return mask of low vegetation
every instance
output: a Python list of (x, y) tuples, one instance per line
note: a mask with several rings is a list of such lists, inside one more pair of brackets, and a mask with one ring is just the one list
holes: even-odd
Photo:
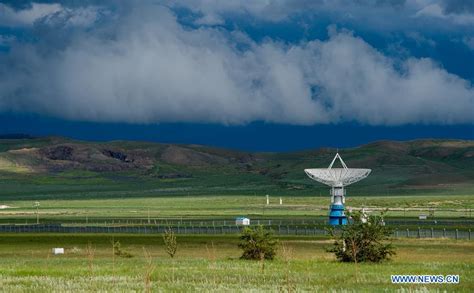
[(177, 243), (176, 236), (172, 228), (167, 228), (165, 231), (164, 235), (163, 233), (163, 238), (165, 246), (166, 253), (172, 258), (174, 257), (177, 251)]
[[(53, 234), (1, 234), (0, 239), (0, 254), (2, 261), (0, 273), (0, 287), (2, 292), (76, 292), (80, 291), (95, 292), (99, 291), (120, 292), (201, 291), (238, 292), (245, 291), (296, 292), (302, 291), (313, 292), (343, 291), (350, 292), (356, 289), (366, 292), (415, 292), (440, 291), (472, 292), (474, 288), (474, 241), (396, 239), (397, 253), (390, 262), (353, 264), (338, 262), (332, 253), (324, 251), (331, 241), (327, 238), (302, 237), (278, 238), (285, 248), (271, 261), (266, 262), (263, 272), (261, 262), (240, 260), (241, 251), (237, 246), (239, 239), (235, 236), (179, 236), (179, 252), (172, 260), (167, 254), (162, 243), (157, 241), (157, 235), (116, 235), (115, 239), (134, 254), (133, 258), (112, 257), (109, 235), (91, 234), (87, 235)], [(390, 284), (391, 274), (460, 274), (460, 284), (404, 285)], [(51, 247), (65, 247), (65, 255), (51, 256)], [(205, 253), (209, 247), (213, 247), (213, 253)], [(93, 253), (87, 250), (90, 242)]]
[(260, 225), (255, 227), (246, 227), (244, 228), (240, 237), (240, 242), (238, 247), (242, 249), (243, 253), (240, 259), (257, 260), (272, 260), (276, 257), (277, 240), (275, 239), (271, 230), (267, 230), (264, 226)]
[(112, 240), (112, 246), (114, 255), (119, 257), (130, 258), (134, 256), (129, 252), (123, 249), (121, 245), (120, 241), (116, 241)]
[(334, 253), (337, 259), (343, 262), (380, 262), (388, 259), (396, 253), (390, 239), (393, 229), (386, 226), (383, 220), (383, 216), (371, 215), (366, 215), (360, 212), (349, 213), (349, 224), (340, 228), (340, 231), (331, 230), (332, 234), (336, 239), (333, 247), (328, 251)]

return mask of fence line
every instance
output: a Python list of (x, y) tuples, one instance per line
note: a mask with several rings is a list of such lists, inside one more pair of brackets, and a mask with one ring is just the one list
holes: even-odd
[[(185, 219), (149, 218), (110, 218), (106, 219), (96, 218), (90, 218), (86, 217), (86, 219), (62, 219), (55, 221), (50, 219), (44, 220), (51, 224), (93, 225), (154, 225), (177, 226), (230, 226), (235, 223), (235, 219)], [(386, 218), (384, 222), (388, 225), (399, 226), (403, 225), (408, 226), (468, 226), (474, 226), (474, 219), (429, 219), (425, 220), (413, 219), (394, 219)], [(268, 226), (284, 225), (296, 225), (300, 226), (311, 225), (319, 225), (321, 226), (329, 224), (327, 218), (317, 218), (315, 219), (256, 219), (252, 220), (252, 224)], [(8, 222), (0, 218), (0, 225), (30, 225), (36, 223), (36, 219), (8, 219)]]
[[(163, 233), (167, 226), (156, 225), (140, 226), (70, 226), (58, 224), (37, 224), (33, 225), (0, 225), (0, 233), (122, 233), (145, 234), (159, 234)], [(394, 230), (393, 236), (397, 238), (401, 237), (416, 238), (433, 238), (472, 239), (472, 234), (471, 230), (452, 230), (429, 228), (412, 229)], [(209, 235), (226, 234), (237, 234), (241, 232), (242, 226), (231, 225), (227, 226), (176, 226), (171, 228), (176, 234), (205, 234)], [(271, 227), (277, 235), (297, 235), (320, 236), (329, 235), (325, 229), (315, 227), (301, 226), (279, 225)]]

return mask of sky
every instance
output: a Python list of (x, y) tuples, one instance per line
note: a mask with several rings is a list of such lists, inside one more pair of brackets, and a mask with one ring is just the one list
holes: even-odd
[(58, 135), (87, 140), (112, 140), (123, 139), (202, 144), (247, 150), (284, 151), (330, 146), (349, 147), (384, 139), (450, 138), (474, 139), (474, 1), (454, 0), (231, 0), (185, 0), (97, 1), (91, 0), (39, 1), (13, 0), (0, 2), (0, 133), (26, 133), (34, 135)]

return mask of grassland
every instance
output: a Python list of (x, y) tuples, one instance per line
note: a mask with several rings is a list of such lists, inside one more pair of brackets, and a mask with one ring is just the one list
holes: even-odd
[[(218, 219), (226, 219), (231, 221), (238, 216), (247, 216), (253, 219), (312, 219), (326, 216), (329, 203), (329, 196), (314, 197), (300, 196), (282, 196), (283, 204), (279, 204), (280, 196), (270, 197), (272, 203), (267, 206), (265, 196), (214, 196), (190, 196), (182, 195), (139, 198), (88, 199), (80, 200), (41, 200), (38, 211), (41, 222), (76, 221), (80, 222), (97, 220), (126, 219)], [(420, 213), (426, 214), (433, 208), (435, 217), (439, 219), (448, 218), (471, 218), (474, 207), (474, 197), (469, 195), (452, 195), (448, 197), (437, 195), (420, 195), (415, 197), (403, 196), (395, 196), (347, 197), (347, 207), (360, 208), (364, 207), (376, 210), (391, 209), (386, 213), (386, 217), (416, 219)], [(0, 211), (0, 222), (31, 223), (35, 221), (37, 211), (34, 205), (34, 201), (26, 200), (15, 201), (7, 200), (1, 203), (11, 207)]]
[[(0, 286), (4, 292), (95, 291), (230, 291), (281, 291), (285, 292), (304, 291), (378, 291), (429, 291), (444, 290), (462, 292), (472, 292), (474, 288), (474, 243), (465, 241), (441, 240), (422, 241), (418, 240), (395, 240), (398, 253), (391, 261), (379, 264), (346, 264), (336, 262), (333, 256), (324, 250), (331, 242), (322, 238), (281, 238), (280, 243), (285, 246), (287, 253), (280, 252), (276, 261), (259, 262), (239, 260), (236, 236), (216, 236), (210, 237), (178, 236), (179, 249), (175, 260), (166, 256), (160, 236), (116, 235), (113, 240), (120, 241), (123, 248), (132, 254), (133, 258), (122, 258), (113, 255), (110, 235), (28, 235), (0, 235), (0, 256), (2, 260), (2, 268), (0, 274)], [(395, 285), (390, 283), (390, 274), (460, 274), (461, 282), (456, 285)], [(66, 255), (54, 256), (50, 253), (51, 247), (65, 247)]]
[[(38, 216), (41, 223), (89, 223), (120, 220), (132, 221), (161, 220), (228, 220), (230, 224), (236, 216), (247, 216), (253, 219), (309, 220), (326, 218), (329, 203), (328, 188), (307, 178), (302, 169), (327, 166), (335, 152), (331, 149), (286, 153), (248, 153), (191, 145), (174, 145), (139, 142), (117, 142), (103, 143), (79, 142), (61, 138), (0, 140), (0, 205), (10, 206), (0, 211), (0, 223), (35, 224)], [(238, 260), (237, 235), (221, 235), (205, 236), (178, 235), (179, 248), (177, 258), (171, 260), (165, 255), (160, 235), (82, 234), (0, 234), (0, 291), (12, 292), (91, 291), (287, 291), (403, 291), (449, 291), (474, 292), (474, 241), (435, 239), (396, 239), (397, 253), (392, 261), (379, 264), (339, 264), (324, 248), (330, 244), (330, 239), (304, 236), (280, 238), (283, 247), (275, 261), (262, 263)], [(410, 142), (381, 142), (341, 151), (348, 166), (373, 168), (373, 172), (367, 179), (348, 188), (347, 208), (368, 208), (376, 212), (388, 208), (387, 219), (417, 219), (419, 214), (430, 214), (430, 220), (466, 220), (463, 225), (449, 228), (472, 229), (471, 214), (474, 207), (474, 141), (414, 141)], [(457, 285), (394, 285), (390, 283), (390, 274), (459, 274), (462, 281)], [(132, 258), (114, 257), (111, 240), (120, 240), (124, 249), (132, 254)], [(50, 252), (52, 247), (66, 247), (66, 255), (53, 256)], [(270, 194), (270, 205), (265, 204), (265, 194)], [(41, 202), (38, 210), (33, 206), (36, 201)]]

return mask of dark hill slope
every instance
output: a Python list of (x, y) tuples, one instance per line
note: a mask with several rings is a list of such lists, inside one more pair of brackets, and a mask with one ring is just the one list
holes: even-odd
[[(124, 193), (128, 196), (148, 196), (174, 194), (258, 194), (262, 193), (283, 194), (327, 194), (327, 188), (308, 179), (302, 170), (306, 168), (327, 167), (335, 153), (335, 149), (326, 148), (288, 153), (251, 153), (194, 145), (161, 144), (145, 142), (116, 141), (103, 143), (77, 141), (55, 137), (40, 138), (0, 139), (0, 198), (22, 198), (39, 194), (49, 197), (90, 197), (117, 196)], [(422, 193), (470, 194), (474, 192), (474, 141), (448, 140), (418, 140), (405, 142), (382, 141), (339, 151), (349, 167), (373, 168), (372, 174), (365, 180), (351, 187), (351, 195), (415, 194)]]

